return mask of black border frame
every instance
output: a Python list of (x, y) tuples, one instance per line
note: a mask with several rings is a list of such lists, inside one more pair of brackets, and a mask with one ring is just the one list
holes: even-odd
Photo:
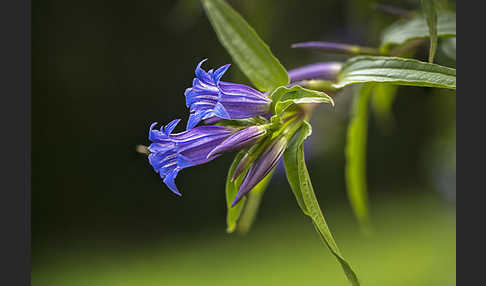
[(31, 0), (14, 0), (12, 1), (0, 1), (0, 35), (1, 39), (0, 50), (0, 93), (1, 103), (0, 120), (2, 124), (1, 143), (2, 178), (0, 186), (0, 225), (2, 229), (1, 234), (0, 259), (3, 263), (0, 272), (0, 285), (30, 285), (31, 279), (31, 268), (30, 264), (31, 250), (31, 141)]
[[(30, 160), (31, 148), (31, 20), (31, 0), (5, 0), (0, 2), (0, 109), (1, 134), (2, 166), (0, 189), (0, 217), (1, 235), (0, 254), (2, 265), (0, 272), (0, 285), (30, 285), (31, 277), (30, 259), (31, 249), (31, 233), (30, 229), (31, 219), (31, 197), (30, 192), (31, 164)], [(461, 134), (467, 131), (466, 123), (474, 133), (482, 132), (482, 118), (484, 105), (477, 102), (484, 98), (480, 83), (482, 79), (481, 64), (478, 58), (482, 53), (481, 36), (474, 37), (476, 33), (481, 34), (481, 26), (474, 29), (473, 21), (480, 25), (484, 16), (480, 16), (483, 10), (475, 8), (475, 4), (467, 6), (461, 4), (460, 10), (469, 6), (468, 17), (463, 17), (464, 13), (457, 13), (461, 23), (469, 19), (469, 32), (459, 27), (463, 32), (461, 37), (469, 36), (468, 53), (463, 56), (469, 55), (470, 68), (468, 74), (469, 84), (465, 84), (460, 88), (469, 88), (469, 92), (460, 92), (461, 101), (466, 103), (457, 110), (460, 115)], [(471, 190), (470, 196), (462, 195), (465, 201), (469, 197), (469, 201), (460, 204), (468, 204), (468, 209), (471, 216), (469, 223), (475, 228), (483, 224), (482, 200), (476, 199), (483, 189), (481, 181), (483, 167), (479, 166), (484, 146), (481, 136), (467, 140), (469, 154), (461, 150), (461, 160), (468, 161), (468, 179), (460, 182), (468, 182), (469, 186), (460, 191)], [(470, 247), (469, 256), (481, 258), (475, 246), (482, 246), (482, 235), (470, 234), (468, 243), (459, 248)], [(481, 264), (475, 264), (470, 261), (466, 264), (470, 273), (481, 274)], [(459, 49), (466, 51), (466, 41), (464, 41), (464, 49)]]

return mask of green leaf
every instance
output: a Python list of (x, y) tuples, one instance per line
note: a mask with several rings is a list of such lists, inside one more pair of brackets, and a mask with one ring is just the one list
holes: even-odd
[(371, 99), (372, 107), (374, 113), (378, 118), (378, 120), (384, 129), (388, 131), (390, 127), (392, 127), (393, 122), (392, 107), (394, 101), (396, 96), (396, 92), (398, 88), (398, 85), (386, 84), (376, 84), (373, 90), (373, 95)]
[(298, 204), (304, 214), (310, 216), (310, 213), (305, 205), (301, 190), (300, 189), (300, 182), (298, 173), (297, 156), (299, 149), (303, 143), (306, 138), (311, 135), (312, 129), (310, 125), (305, 125), (309, 127), (304, 128), (293, 137), (288, 146), (283, 156), (284, 164), (286, 172), (287, 179), (293, 193), (296, 198)]
[(360, 285), (357, 277), (350, 265), (343, 257), (334, 239), (322, 213), (313, 189), (311, 181), (306, 166), (304, 155), (304, 148), (303, 143), (305, 138), (311, 134), (311, 126), (306, 121), (296, 134), (292, 144), (293, 148), (289, 148), (284, 155), (284, 160), (289, 183), (301, 207), (306, 214), (311, 217), (314, 225), (322, 240), (328, 247), (332, 253), (337, 259), (341, 265), (348, 279), (352, 285)]
[(366, 174), (366, 154), (368, 119), (368, 106), (371, 93), (373, 87), (372, 83), (361, 87), (355, 95), (353, 106), (353, 116), (348, 128), (347, 136), (346, 157), (346, 180), (348, 197), (354, 212), (359, 221), (364, 228), (368, 227), (369, 220), (367, 191)]
[(430, 41), (429, 62), (432, 63), (434, 59), (437, 48), (438, 41), (437, 30), (437, 8), (435, 4), (435, 0), (421, 0), (423, 10), (428, 27), (429, 31)]
[(256, 158), (271, 139), (269, 136), (267, 139), (262, 141), (248, 149), (240, 151), (236, 156), (227, 174), (226, 187), (227, 219), (227, 232), (232, 234), (237, 228), (240, 233), (246, 233), (250, 228), (257, 213), (261, 198), (273, 174), (273, 170), (263, 179), (249, 192), (248, 196), (243, 197), (233, 208), (231, 206), (248, 171), (249, 165), (246, 168), (234, 181), (232, 179), (238, 165), (246, 158)]
[(310, 103), (329, 103), (334, 106), (334, 102), (332, 98), (323, 92), (307, 89), (297, 85), (290, 88), (284, 87), (280, 87), (275, 90), (271, 95), (272, 102), (272, 106), (271, 110), (273, 110), (275, 114), (279, 115), (290, 107), (294, 105)]
[(235, 230), (242, 211), (246, 201), (246, 197), (243, 197), (234, 207), (230, 207), (238, 192), (240, 184), (241, 186), (243, 176), (241, 176), (232, 182), (232, 177), (239, 163), (246, 153), (246, 150), (241, 150), (236, 156), (228, 172), (226, 182), (226, 192), (227, 214), (227, 232), (231, 234)]
[(444, 40), (441, 44), (441, 48), (442, 50), (447, 56), (455, 61), (456, 59), (456, 37), (452, 38), (449, 38)]
[[(404, 44), (410, 41), (429, 37), (429, 29), (423, 14), (410, 19), (404, 20), (400, 20), (389, 27), (383, 32), (380, 50), (384, 53), (387, 53), (391, 47)], [(437, 37), (447, 37), (456, 36), (456, 14), (452, 12), (442, 12), (437, 14)]]
[(277, 59), (271, 52), (269, 48), (260, 38), (251, 26), (234, 10), (223, 0), (201, 0), (211, 23), (220, 41), (246, 76), (250, 79), (255, 86), (262, 91), (269, 91), (281, 86), (289, 84), (289, 77), (287, 72)]
[(364, 83), (387, 83), (401, 85), (419, 86), (456, 89), (456, 71), (455, 69), (416, 60), (396, 57), (364, 56), (359, 56), (350, 59), (346, 62), (338, 75), (337, 81), (334, 85), (335, 88), (342, 88), (351, 84)]
[(248, 193), (248, 197), (240, 219), (237, 225), (237, 229), (239, 233), (246, 234), (250, 229), (255, 219), (259, 209), (261, 203), (261, 199), (270, 181), (275, 170), (273, 170), (261, 181)]

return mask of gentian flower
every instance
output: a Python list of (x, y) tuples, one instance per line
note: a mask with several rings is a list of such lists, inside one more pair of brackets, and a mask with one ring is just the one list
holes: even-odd
[(153, 142), (148, 148), (151, 153), (148, 157), (150, 163), (156, 172), (159, 173), (165, 184), (177, 195), (181, 195), (175, 184), (175, 179), (179, 171), (185, 168), (206, 163), (219, 156), (218, 155), (208, 158), (208, 154), (217, 146), (233, 134), (234, 130), (232, 128), (221, 126), (203, 126), (179, 133), (171, 134), (174, 129), (180, 120), (174, 120), (159, 130), (153, 129), (157, 123), (153, 123), (150, 127), (149, 134), (149, 140)]
[(187, 126), (187, 130), (191, 129), (201, 121), (213, 117), (217, 117), (223, 119), (242, 119), (267, 114), (269, 111), (271, 100), (261, 92), (245, 85), (226, 82), (220, 80), (223, 75), (231, 65), (225, 65), (219, 68), (215, 71), (211, 70), (207, 72), (201, 68), (202, 64), (207, 60), (203, 60), (197, 66), (195, 71), (196, 77), (193, 81), (193, 86), (185, 90), (186, 106), (190, 108), (190, 114)]
[(253, 126), (239, 130), (240, 129), (222, 126), (201, 126), (179, 133), (171, 134), (180, 120), (174, 120), (159, 130), (153, 129), (157, 123), (153, 123), (150, 127), (149, 132), (149, 140), (153, 142), (148, 148), (149, 154), (148, 158), (150, 163), (154, 169), (160, 176), (171, 191), (178, 195), (181, 195), (175, 183), (175, 178), (180, 170), (193, 166), (204, 164), (218, 157), (223, 153), (244, 148), (255, 143), (266, 135), (266, 129), (262, 126)]
[(288, 139), (284, 136), (279, 136), (271, 142), (259, 156), (257, 160), (252, 164), (244, 180), (241, 185), (237, 194), (232, 204), (232, 207), (236, 205), (239, 201), (273, 170), (282, 156), (286, 148), (288, 143)]

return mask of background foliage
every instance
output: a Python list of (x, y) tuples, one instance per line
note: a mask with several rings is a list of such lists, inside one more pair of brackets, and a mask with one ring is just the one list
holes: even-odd
[[(115, 285), (122, 282), (126, 285), (184, 285), (188, 283), (203, 285), (223, 285), (241, 283), (293, 285), (300, 280), (316, 286), (327, 280), (331, 285), (347, 285), (340, 269), (322, 247), (306, 220), (299, 212), (282, 168), (277, 170), (263, 198), (263, 206), (253, 232), (244, 237), (225, 235), (225, 176), (233, 156), (225, 156), (206, 166), (189, 169), (180, 176), (183, 199), (176, 198), (165, 188), (143, 157), (135, 152), (136, 143), (145, 142), (149, 124), (154, 121), (165, 122), (186, 113), (182, 91), (192, 83), (194, 64), (206, 56), (214, 66), (229, 63), (230, 58), (218, 41), (198, 1), (142, 1), (131, 3), (103, 1), (50, 1), (33, 2), (33, 97), (32, 208), (33, 285)], [(376, 233), (373, 239), (360, 233), (346, 198), (344, 172), (346, 126), (349, 122), (351, 92), (336, 97), (336, 109), (324, 105), (314, 112), (312, 136), (306, 144), (307, 162), (318, 198), (343, 252), (352, 262), (365, 285), (455, 285), (455, 98), (452, 91), (400, 86), (393, 107), (393, 125), (385, 129), (370, 113), (367, 146), (367, 181)], [(247, 1), (230, 2), (258, 32), (287, 69), (322, 60), (344, 60), (343, 56), (334, 56), (290, 49), (290, 44), (314, 39), (376, 46), (380, 44), (380, 31), (395, 21), (396, 17), (377, 11), (370, 1), (298, 1)], [(439, 47), (435, 61), (447, 66), (455, 64)], [(420, 9), (420, 1), (388, 1), (406, 8)], [(228, 80), (248, 82), (239, 70), (233, 67)], [(423, 62), (428, 60), (428, 48), (425, 44), (416, 54)]]

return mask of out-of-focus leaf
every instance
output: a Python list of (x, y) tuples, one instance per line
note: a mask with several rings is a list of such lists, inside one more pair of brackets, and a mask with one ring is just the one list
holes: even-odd
[[(383, 53), (387, 53), (392, 46), (401, 45), (413, 40), (430, 37), (427, 23), (422, 14), (411, 19), (401, 20), (393, 24), (384, 31), (382, 35), (381, 47), (380, 48)], [(456, 14), (452, 12), (442, 12), (437, 14), (437, 37), (456, 37)]]
[(352, 55), (380, 55), (380, 51), (375, 48), (356, 45), (352, 45), (348, 44), (332, 42), (321, 42), (314, 41), (308, 42), (296, 43), (291, 45), (292, 48), (300, 48), (313, 50), (320, 51), (327, 53), (332, 53)]
[(359, 56), (350, 59), (345, 63), (338, 75), (338, 79), (334, 86), (336, 88), (342, 88), (348, 85), (360, 83), (388, 83), (400, 85), (420, 86), (456, 89), (456, 71), (455, 69), (416, 60), (396, 57), (363, 56)]
[(287, 149), (284, 155), (284, 159), (288, 180), (300, 206), (304, 213), (310, 216), (317, 231), (320, 237), (340, 263), (350, 283), (355, 286), (360, 285), (357, 277), (354, 271), (342, 255), (334, 239), (322, 213), (313, 189), (311, 181), (307, 169), (304, 156), (304, 148), (303, 143), (306, 137), (310, 136), (311, 130), (311, 126), (306, 121), (297, 132), (291, 144), (292, 148)]
[(273, 175), (274, 171), (272, 171), (261, 181), (248, 193), (248, 197), (244, 208), (239, 221), (237, 227), (238, 232), (244, 234), (248, 232), (252, 226), (258, 212), (262, 197)]
[(452, 38), (449, 38), (444, 40), (441, 44), (442, 51), (450, 58), (454, 60), (456, 60), (456, 37)]
[(224, 0), (201, 0), (210, 21), (220, 41), (246, 76), (250, 79), (255, 86), (262, 91), (269, 91), (278, 87), (289, 84), (289, 77), (286, 70), (275, 56), (271, 52), (269, 48), (260, 38), (251, 26), (233, 9)]
[(232, 178), (237, 166), (246, 153), (246, 151), (242, 149), (236, 156), (234, 160), (229, 169), (226, 181), (226, 192), (227, 214), (227, 232), (231, 234), (235, 230), (242, 211), (246, 201), (246, 197), (244, 197), (233, 207), (231, 207), (232, 203), (236, 196), (244, 176), (240, 176), (240, 177), (233, 181)]
[(423, 10), (428, 27), (429, 31), (430, 41), (429, 62), (432, 63), (434, 59), (437, 48), (438, 41), (437, 30), (437, 8), (435, 4), (435, 0), (421, 0)]
[(354, 99), (352, 120), (349, 125), (347, 135), (346, 158), (346, 180), (348, 197), (355, 214), (362, 226), (367, 227), (369, 222), (367, 190), (366, 175), (366, 150), (368, 119), (368, 108), (369, 100), (373, 86), (372, 84), (367, 84), (358, 89)]
[(307, 89), (297, 85), (290, 88), (284, 87), (280, 87), (275, 90), (271, 95), (272, 103), (272, 109), (276, 114), (280, 114), (292, 105), (310, 103), (329, 103), (334, 106), (334, 102), (332, 98), (325, 93), (324, 92)]
[(392, 106), (396, 96), (396, 92), (398, 88), (398, 85), (386, 84), (376, 84), (373, 90), (373, 94), (371, 98), (372, 108), (374, 113), (378, 118), (379, 121), (383, 128), (389, 128), (393, 122), (392, 110)]

